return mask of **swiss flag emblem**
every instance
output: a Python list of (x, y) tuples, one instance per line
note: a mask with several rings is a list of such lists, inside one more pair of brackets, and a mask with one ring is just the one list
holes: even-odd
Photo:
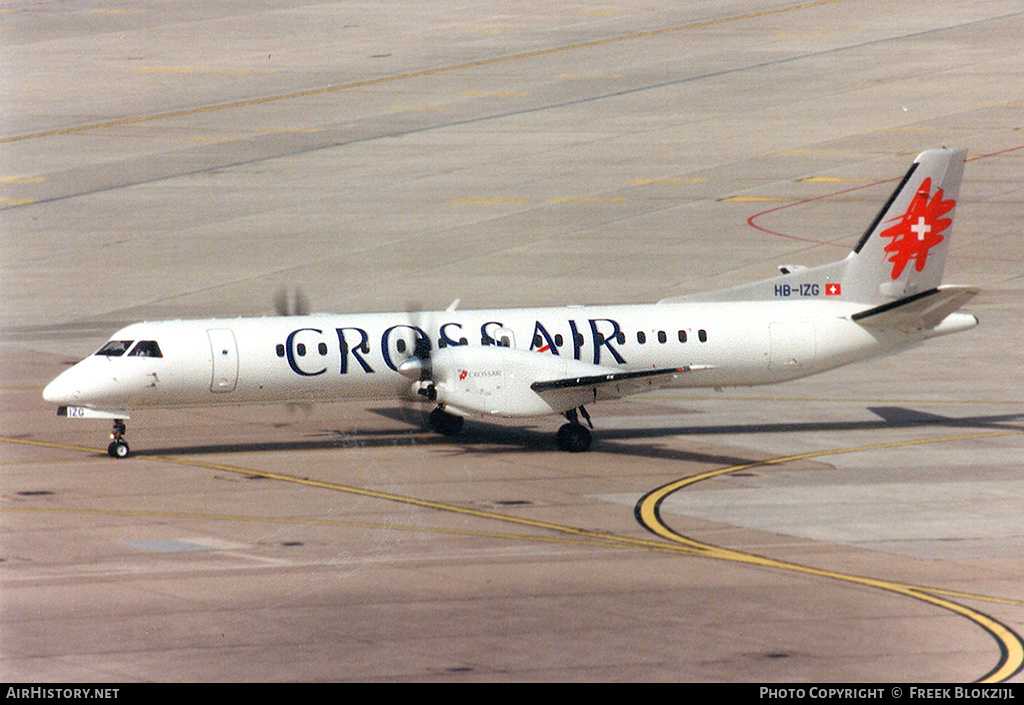
[(945, 199), (943, 189), (938, 187), (934, 196), (930, 196), (931, 177), (923, 181), (904, 215), (890, 220), (894, 225), (880, 233), (880, 237), (893, 238), (884, 250), (893, 266), (891, 277), (894, 281), (901, 275), (906, 267), (912, 262), (916, 271), (921, 272), (925, 267), (929, 251), (944, 240), (942, 233), (952, 224), (951, 218), (945, 217), (956, 205), (955, 199)]
[(825, 294), (828, 296), (836, 296), (841, 295), (841, 283), (825, 283)]

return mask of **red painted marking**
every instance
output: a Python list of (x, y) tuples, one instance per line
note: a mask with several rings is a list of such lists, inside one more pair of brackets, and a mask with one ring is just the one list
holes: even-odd
[(900, 276), (908, 264), (913, 260), (916, 271), (922, 271), (926, 265), (928, 252), (945, 239), (942, 234), (952, 223), (952, 219), (943, 217), (956, 206), (955, 200), (943, 200), (943, 189), (938, 188), (932, 197), (931, 192), (931, 181), (930, 177), (923, 181), (904, 214), (887, 222), (897, 221), (894, 225), (881, 232), (880, 237), (893, 239), (883, 250), (891, 256), (887, 260), (893, 264), (891, 277), (894, 281)]
[[(778, 206), (762, 211), (751, 216), (747, 220), (747, 224), (755, 229), (768, 234), (783, 238), (816, 244), (826, 245), (848, 249), (849, 245), (845, 243), (831, 242), (791, 235), (760, 226), (754, 221), (764, 216), (789, 208), (885, 184), (897, 181), (902, 178), (902, 174), (900, 177), (882, 180), (871, 183), (837, 191), (831, 193)], [(981, 155), (967, 159), (968, 162), (999, 156), (1024, 149), (1024, 144), (995, 152)], [(993, 260), (991, 257), (960, 256), (966, 259)], [(1000, 261), (1020, 262), (1024, 260), (999, 258)]]

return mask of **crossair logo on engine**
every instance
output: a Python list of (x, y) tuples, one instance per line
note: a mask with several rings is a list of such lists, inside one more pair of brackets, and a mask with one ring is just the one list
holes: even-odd
[(459, 381), (465, 381), (467, 378), (472, 379), (489, 378), (501, 376), (501, 370), (495, 370), (471, 372), (464, 369), (459, 372)]

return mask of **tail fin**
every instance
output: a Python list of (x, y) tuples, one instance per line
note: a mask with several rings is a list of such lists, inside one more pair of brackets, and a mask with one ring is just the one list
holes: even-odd
[(965, 160), (966, 150), (933, 149), (920, 154), (845, 262), (840, 280), (843, 299), (871, 304), (884, 304), (935, 289), (941, 284)]
[(662, 302), (792, 300), (810, 297), (859, 303), (869, 307), (884, 307), (937, 289), (941, 282), (952, 233), (952, 224), (967, 151), (941, 148), (926, 151), (920, 154), (851, 253), (844, 259), (817, 267), (780, 267), (783, 276), (709, 293), (668, 298)]

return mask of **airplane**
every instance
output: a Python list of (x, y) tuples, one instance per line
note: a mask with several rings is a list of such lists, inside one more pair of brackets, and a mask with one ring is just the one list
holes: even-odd
[(440, 435), (455, 436), (467, 417), (524, 418), (563, 414), (567, 422), (556, 432), (558, 449), (579, 453), (591, 448), (593, 424), (586, 405), (661, 388), (752, 386), (788, 381), (909, 348), (925, 340), (973, 328), (979, 319), (957, 310), (979, 292), (976, 288), (941, 284), (967, 151), (942, 148), (921, 152), (853, 249), (844, 259), (816, 267), (784, 265), (773, 278), (710, 293), (672, 297), (654, 303), (475, 310), (459, 310), (457, 301), (444, 311), (349, 314), (314, 314), (249, 318), (140, 322), (119, 330), (93, 354), (59, 375), (42, 391), (45, 402), (57, 404), (60, 417), (113, 419), (108, 452), (115, 459), (130, 456), (125, 423), (131, 410), (273, 403), (402, 400), (430, 404), (429, 427)]

